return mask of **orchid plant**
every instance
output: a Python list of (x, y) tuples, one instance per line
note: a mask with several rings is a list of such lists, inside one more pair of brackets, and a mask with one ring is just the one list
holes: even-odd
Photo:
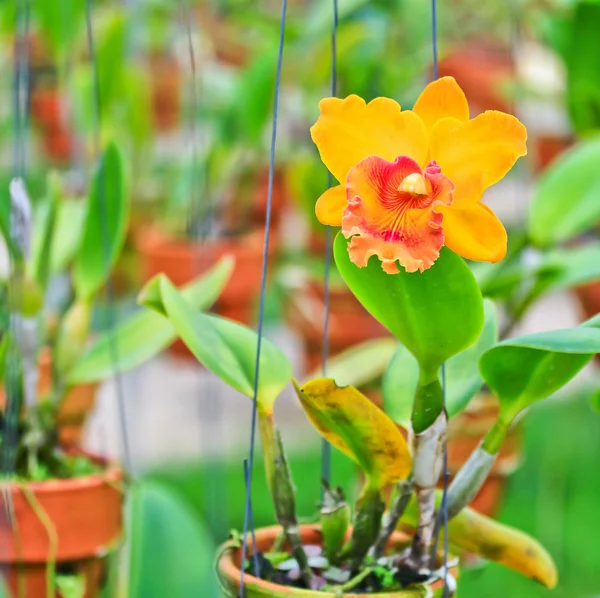
[[(549, 587), (556, 585), (557, 573), (551, 558), (534, 540), (473, 513), (468, 506), (488, 474), (510, 426), (523, 410), (561, 388), (600, 351), (600, 317), (575, 328), (534, 334), (497, 342), (495, 312), (491, 303), (485, 303), (475, 277), (463, 259), (498, 262), (507, 252), (507, 235), (501, 221), (480, 201), (484, 190), (502, 178), (526, 151), (526, 129), (515, 117), (491, 110), (471, 120), (465, 96), (452, 78), (443, 78), (427, 86), (412, 111), (402, 111), (394, 101), (382, 97), (368, 104), (356, 96), (321, 101), (321, 115), (311, 131), (322, 158), (340, 184), (326, 191), (316, 203), (317, 218), (325, 224), (342, 227), (334, 242), (334, 258), (340, 274), (356, 297), (401, 343), (386, 372), (386, 411), (394, 411), (392, 419), (352, 386), (339, 386), (333, 378), (316, 378), (301, 385), (292, 378), (290, 365), (282, 352), (264, 338), (256, 370), (257, 333), (219, 316), (197, 313), (163, 274), (151, 280), (142, 293), (141, 302), (164, 316), (203, 365), (241, 393), (255, 399), (269, 487), (286, 544), (279, 543), (263, 556), (264, 567), (243, 563), (250, 573), (281, 584), (332, 592), (332, 596), (351, 590), (369, 593), (394, 590), (409, 596), (442, 580), (447, 589), (454, 587), (448, 569), (436, 567), (434, 542), (441, 518), (439, 482), (442, 469), (448, 413), (462, 410), (484, 382), (500, 401), (497, 420), (452, 482), (446, 498), (450, 543), (507, 565)], [(274, 417), (274, 402), (290, 380), (309, 421), (330, 443), (353, 459), (364, 473), (364, 483), (353, 514), (339, 491), (326, 487), (321, 512), (322, 552), (316, 556), (305, 549), (294, 506), (294, 486)], [(392, 536), (398, 525), (414, 530), (411, 541), (399, 547)], [(236, 593), (240, 580), (223, 578), (229, 590)], [(395, 424), (401, 423), (410, 430), (408, 443)], [(387, 502), (385, 488), (396, 486), (395, 495)], [(253, 589), (258, 580), (249, 576), (246, 583)], [(462, 388), (457, 394), (448, 386), (455, 383)]]
[[(47, 193), (32, 210), (25, 184), (18, 178), (11, 183), (9, 200), (4, 205), (11, 210), (0, 213), (0, 230), (11, 258), (9, 271), (0, 280), (0, 380), (6, 390), (1, 399), (0, 420), (3, 426), (0, 441), (4, 467), (26, 481), (88, 473), (90, 464), (87, 459), (69, 456), (62, 445), (70, 442), (60, 437), (59, 431), (75, 415), (66, 408), (71, 390), (83, 384), (95, 384), (138, 365), (157, 354), (175, 339), (175, 332), (165, 320), (145, 310), (131, 315), (96, 335), (92, 327), (93, 312), (120, 254), (127, 226), (129, 203), (124, 160), (117, 146), (111, 142), (105, 149), (87, 198), (71, 198), (64, 191), (62, 180), (54, 173), (48, 177)], [(233, 262), (227, 258), (189, 284), (181, 291), (196, 309), (207, 309), (218, 296), (231, 273)]]

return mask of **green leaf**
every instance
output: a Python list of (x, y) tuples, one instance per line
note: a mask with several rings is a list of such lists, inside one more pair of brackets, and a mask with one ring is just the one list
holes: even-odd
[(125, 239), (129, 207), (129, 202), (125, 184), (124, 160), (115, 143), (110, 143), (105, 150), (93, 181), (88, 204), (88, 209), (83, 236), (75, 262), (73, 275), (76, 294), (83, 299), (91, 299), (105, 283), (119, 255)]
[(56, 585), (61, 597), (62, 598), (84, 598), (86, 591), (86, 581), (85, 577), (82, 573), (77, 575), (69, 574), (71, 575), (56, 575)]
[[(202, 364), (225, 382), (246, 396), (253, 398), (255, 377), (257, 345), (258, 337), (254, 331), (240, 324), (221, 317), (196, 312), (186, 299), (178, 292), (165, 275), (158, 275), (158, 286), (155, 279), (148, 284), (152, 287), (151, 299), (147, 305), (160, 313), (164, 313), (182, 340)], [(291, 367), (285, 355), (267, 339), (263, 338), (261, 342), (260, 367), (258, 382), (257, 403), (260, 410), (265, 413), (271, 413), (276, 399), (291, 378)], [(160, 291), (160, 306), (156, 301), (156, 289)]]
[[(484, 302), (485, 319), (484, 327), (478, 339), (471, 347), (449, 359), (445, 366), (445, 403), (449, 418), (458, 415), (481, 388), (483, 382), (479, 369), (479, 359), (484, 352), (493, 346), (497, 339), (497, 314), (495, 304), (487, 298)], [(414, 399), (419, 380), (419, 371), (417, 361), (404, 346), (400, 344), (384, 375), (382, 387), (385, 412), (399, 425), (409, 429)]]
[(549, 396), (561, 388), (583, 368), (600, 349), (600, 328), (594, 319), (576, 328), (544, 332), (509, 339), (500, 343), (483, 354), (480, 361), (480, 368), (483, 378), (494, 394), (498, 397), (500, 405), (500, 420), (504, 426), (508, 426), (522, 410), (534, 403)]
[(31, 271), (35, 279), (41, 288), (45, 290), (51, 275), (52, 251), (54, 241), (57, 217), (57, 213), (60, 205), (60, 182), (56, 173), (50, 173), (47, 179), (47, 209), (43, 219), (41, 228), (35, 227), (34, 232), (33, 245), (31, 261)]
[(84, 227), (86, 224), (87, 202), (77, 199), (65, 200), (59, 205), (52, 247), (51, 264), (51, 270), (52, 274), (61, 273), (73, 262), (81, 243)]
[(566, 40), (565, 59), (567, 76), (566, 95), (568, 109), (574, 129), (579, 133), (586, 133), (597, 130), (600, 126), (600, 55), (597, 50), (597, 33), (600, 27), (600, 4), (595, 1), (580, 1), (575, 2), (572, 16), (569, 22), (568, 36)]
[[(177, 335), (172, 325), (164, 318), (148, 310), (141, 310), (117, 326), (112, 333), (107, 332), (99, 336), (76, 363), (68, 376), (68, 384), (76, 384), (104, 380), (113, 375), (116, 371), (123, 372), (140, 365), (160, 352), (175, 340)], [(233, 270), (234, 262), (231, 257), (224, 257), (219, 263), (206, 273), (191, 282), (183, 288), (182, 295), (191, 306), (198, 310), (204, 310), (210, 307), (216, 300), (227, 283)], [(114, 364), (112, 347), (117, 346), (118, 361)]]
[(213, 565), (215, 549), (213, 541), (203, 523), (181, 498), (161, 484), (141, 479), (132, 488), (130, 505), (131, 513), (131, 560), (129, 570), (129, 587), (126, 595), (130, 598), (186, 598), (196, 595), (201, 588), (202, 595), (220, 597)]
[[(356, 387), (360, 387), (374, 382), (383, 375), (391, 359), (395, 354), (398, 344), (395, 339), (385, 337), (367, 341), (354, 346), (327, 360), (327, 377), (334, 379), (339, 386), (350, 385)], [(323, 377), (324, 373), (320, 369), (305, 378), (309, 379)]]
[(83, 28), (85, 8), (85, 0), (61, 0), (57, 2), (36, 2), (32, 4), (34, 18), (37, 20), (43, 40), (48, 44), (60, 68), (66, 66), (62, 63), (68, 55), (74, 41)]
[(600, 160), (600, 137), (596, 137), (588, 141), (581, 142), (566, 153), (547, 170), (541, 178), (531, 204), (529, 218), (529, 233), (533, 241), (542, 246), (550, 246), (576, 237), (582, 233), (592, 229), (600, 220), (600, 204), (597, 200), (600, 190), (600, 178), (598, 174), (598, 164)]
[(404, 438), (397, 427), (388, 416), (357, 390), (351, 386), (340, 387), (331, 379), (323, 378), (308, 382), (301, 387), (294, 382), (296, 393), (310, 421), (320, 433), (334, 446), (346, 454), (359, 465), (367, 477), (369, 488), (379, 490), (409, 476), (412, 467), (410, 451)]
[(482, 330), (484, 319), (483, 301), (476, 280), (462, 259), (444, 246), (435, 264), (424, 272), (406, 273), (403, 269), (400, 273), (392, 275), (385, 273), (376, 257), (372, 257), (366, 268), (359, 268), (350, 261), (347, 247), (348, 243), (342, 234), (338, 233), (334, 245), (334, 256), (339, 271), (352, 292), (370, 313), (386, 327), (415, 357), (419, 363), (422, 375), (433, 377), (446, 360), (473, 344)]

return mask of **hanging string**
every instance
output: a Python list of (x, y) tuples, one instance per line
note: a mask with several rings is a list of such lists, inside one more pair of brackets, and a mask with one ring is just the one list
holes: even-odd
[(282, 0), (280, 24), (280, 30), (273, 114), (269, 169), (267, 203), (265, 229), (260, 297), (259, 305), (258, 334), (254, 378), (250, 440), (247, 473), (245, 477), (245, 500), (240, 580), (240, 598), (244, 598), (245, 593), (244, 584), (244, 566), (247, 550), (247, 535), (251, 512), (251, 487), (254, 459), (257, 411), (257, 401), (264, 314), (267, 268), (271, 223), (271, 213), (277, 131), (279, 100), (281, 81), (281, 73), (283, 54), (287, 0)]
[[(330, 303), (330, 277), (332, 246), (332, 239), (331, 226), (326, 226), (325, 261), (324, 288), (324, 306), (322, 368), (323, 376), (327, 376), (327, 365), (329, 349), (329, 325)], [(333, 0), (333, 23), (331, 37), (331, 96), (335, 98), (337, 91), (337, 37), (338, 15), (338, 0)], [(326, 439), (322, 439), (321, 479), (329, 484), (331, 473), (331, 445)], [(331, 188), (333, 182), (331, 173), (328, 171), (328, 188)], [(321, 488), (321, 498), (323, 499), (325, 488)]]
[[(99, 204), (101, 232), (101, 240), (105, 263), (110, 263), (110, 244), (106, 198), (106, 170), (100, 161), (101, 152), (102, 108), (97, 57), (93, 33), (92, 20), (92, 0), (86, 0), (85, 9), (88, 49), (93, 74), (94, 110), (94, 161), (100, 169), (99, 186)], [(126, 471), (132, 473), (132, 466), (129, 439), (127, 430), (125, 405), (122, 375), (117, 365), (119, 361), (119, 351), (118, 344), (115, 334), (116, 325), (114, 292), (111, 275), (109, 276), (105, 286), (105, 294), (107, 305), (104, 311), (105, 316), (105, 329), (108, 334), (110, 358), (112, 363), (117, 397), (117, 406), (119, 414), (119, 421), (123, 450), (123, 458)]]

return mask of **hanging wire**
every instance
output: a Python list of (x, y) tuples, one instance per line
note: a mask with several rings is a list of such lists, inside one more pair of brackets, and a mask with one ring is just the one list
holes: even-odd
[[(329, 325), (330, 303), (330, 277), (332, 246), (332, 239), (331, 226), (327, 225), (326, 230), (325, 256), (324, 291), (324, 308), (322, 354), (322, 370), (323, 376), (327, 376), (327, 365), (329, 350)], [(337, 39), (338, 15), (338, 0), (333, 0), (333, 21), (331, 37), (331, 96), (335, 98), (337, 91)], [(322, 446), (321, 471), (321, 479), (329, 484), (331, 473), (331, 445), (326, 439), (322, 439)], [(333, 181), (331, 173), (328, 171), (328, 188), (331, 188)], [(323, 500), (325, 489), (323, 485), (321, 492), (321, 497)]]
[[(449, 479), (448, 462), (447, 438), (444, 443), (443, 456), (443, 492), (440, 512), (437, 517), (434, 543), (431, 562), (433, 567), (435, 563), (440, 530), (443, 523), (444, 537), (444, 547), (443, 570), (444, 581), (443, 592), (443, 598), (447, 598), (449, 594), (449, 589), (447, 581), (448, 573), (448, 506), (447, 499)], [(433, 80), (438, 80), (438, 46), (437, 23), (437, 4), (436, 0), (431, 0), (432, 53), (433, 73)], [(446, 365), (444, 362), (441, 369), (443, 404), (443, 410), (446, 411)]]
[[(88, 49), (93, 73), (94, 101), (94, 161), (100, 169), (99, 186), (99, 204), (101, 232), (101, 240), (105, 263), (110, 262), (110, 242), (107, 216), (106, 195), (106, 171), (101, 162), (101, 150), (102, 108), (97, 57), (93, 33), (92, 20), (92, 0), (86, 0), (85, 9)], [(128, 473), (132, 473), (132, 465), (129, 439), (127, 430), (123, 383), (122, 375), (117, 365), (119, 361), (119, 349), (117, 340), (114, 333), (116, 328), (115, 300), (112, 277), (109, 276), (104, 289), (107, 305), (104, 311), (105, 329), (108, 334), (110, 358), (112, 363), (117, 396), (117, 403), (125, 469)]]
[(245, 477), (245, 501), (240, 580), (240, 598), (244, 598), (245, 593), (244, 584), (244, 566), (247, 550), (247, 535), (251, 514), (251, 487), (254, 459), (255, 440), (257, 411), (257, 401), (264, 314), (267, 268), (271, 221), (271, 213), (277, 128), (283, 54), (287, 0), (282, 0), (280, 23), (280, 30), (277, 65), (270, 154), (267, 202), (261, 284), (259, 307), (258, 334), (254, 378), (250, 440), (247, 473)]

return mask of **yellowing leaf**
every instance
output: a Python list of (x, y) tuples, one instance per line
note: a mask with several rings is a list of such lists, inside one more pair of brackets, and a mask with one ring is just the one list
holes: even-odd
[[(478, 513), (467, 507), (448, 523), (448, 535), (450, 543), (464, 550), (505, 566), (551, 589), (556, 586), (558, 579), (557, 569), (550, 555), (538, 541), (525, 533), (505, 525)], [(418, 519), (418, 506), (413, 497), (401, 520), (401, 526), (417, 527)], [(437, 492), (436, 500), (438, 507), (441, 500), (441, 492)]]
[(398, 428), (387, 415), (377, 407), (367, 398), (352, 386), (339, 387), (333, 379), (322, 378), (308, 382), (301, 387), (294, 381), (294, 386), (300, 401), (309, 419), (320, 433), (332, 444), (356, 462), (366, 474), (368, 487), (377, 490), (407, 477), (411, 470), (411, 458), (408, 446)]

